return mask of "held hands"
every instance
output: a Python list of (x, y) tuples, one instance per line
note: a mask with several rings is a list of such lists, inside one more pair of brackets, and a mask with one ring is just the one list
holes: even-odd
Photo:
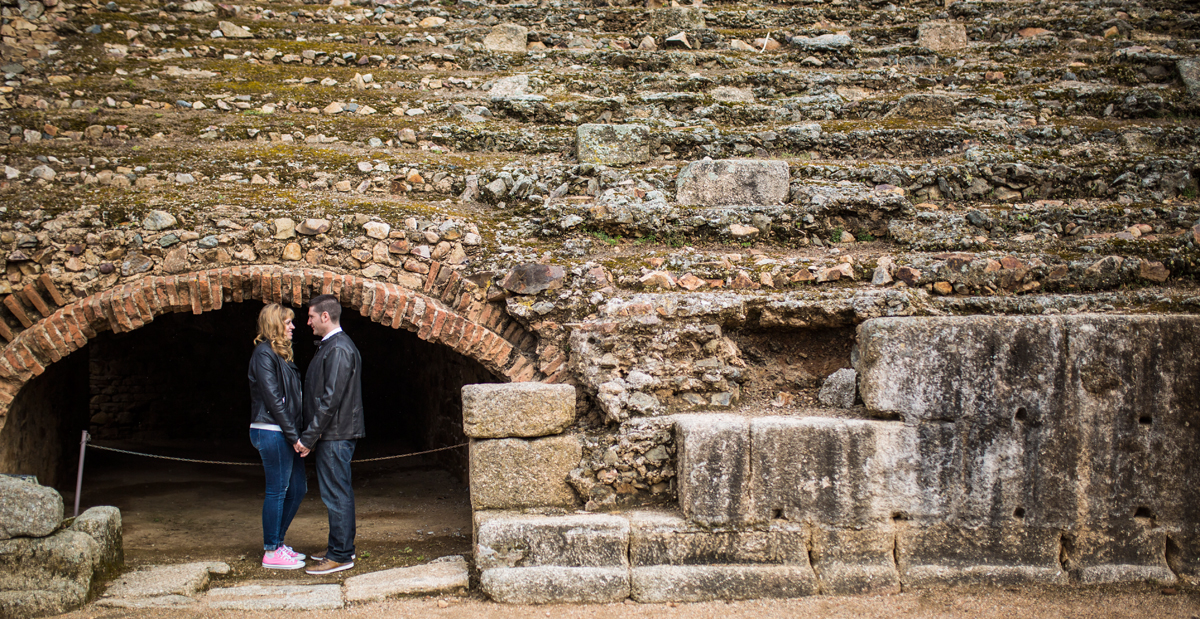
[(301, 455), (301, 457), (305, 457), (309, 454), (311, 450), (307, 448), (298, 440), (293, 446), (295, 451)]

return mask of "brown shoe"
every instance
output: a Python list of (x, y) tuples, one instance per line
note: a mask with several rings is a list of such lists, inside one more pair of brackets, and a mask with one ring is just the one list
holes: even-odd
[(306, 573), (312, 575), (323, 575), (350, 569), (354, 567), (353, 561), (345, 563), (339, 563), (326, 558), (322, 560), (316, 565), (306, 569)]
[[(319, 562), (324, 561), (328, 553), (329, 549), (327, 548), (320, 551), (309, 556), (313, 560)], [(357, 557), (356, 553), (352, 555), (352, 560), (356, 559)]]

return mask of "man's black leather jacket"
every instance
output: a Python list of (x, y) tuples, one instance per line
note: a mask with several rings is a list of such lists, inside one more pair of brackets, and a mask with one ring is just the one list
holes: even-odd
[(343, 332), (339, 332), (321, 342), (306, 372), (306, 387), (303, 398), (304, 429), (299, 440), (304, 446), (311, 449), (318, 440), (339, 440), (356, 439), (365, 436), (361, 390), (361, 356), (349, 336)]
[(256, 345), (250, 360), (248, 376), (251, 394), (251, 423), (277, 424), (290, 444), (294, 444), (299, 437), (302, 408), (302, 392), (299, 372), (294, 364), (283, 359), (264, 341)]

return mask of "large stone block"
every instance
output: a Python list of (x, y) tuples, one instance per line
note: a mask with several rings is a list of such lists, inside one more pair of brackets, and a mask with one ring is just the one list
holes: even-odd
[(698, 526), (673, 513), (653, 511), (638, 511), (630, 514), (630, 561), (634, 567), (661, 565), (705, 565), (752, 564), (808, 565), (808, 531), (803, 524), (778, 521), (766, 526), (750, 529), (712, 529)]
[(79, 607), (86, 601), (99, 551), (98, 543), (85, 533), (67, 530), (47, 537), (33, 538), (24, 537), (0, 541), (0, 617), (22, 617), (64, 613)]
[(750, 425), (751, 445), (751, 520), (762, 522), (781, 518), (795, 522), (811, 522), (850, 526), (886, 522), (896, 514), (906, 514), (914, 510), (914, 500), (919, 494), (917, 435), (913, 428), (896, 422), (810, 417), (763, 417), (753, 419)]
[(360, 602), (378, 600), (396, 596), (441, 594), (446, 593), (458, 593), (466, 590), (469, 585), (469, 568), (463, 556), (451, 556), (441, 558), (426, 564), (378, 571), (354, 576), (346, 579), (343, 584), (345, 602)]
[(527, 507), (570, 507), (576, 504), (576, 496), (566, 480), (569, 472), (579, 465), (582, 449), (578, 440), (573, 434), (529, 440), (517, 439), (474, 440), (470, 448), (470, 490), (473, 509), (509, 509)]
[(509, 23), (495, 25), (485, 38), (483, 42), (485, 48), (490, 51), (497, 52), (525, 53), (527, 48), (527, 40), (528, 30), (525, 26)]
[(1177, 61), (1177, 69), (1187, 91), (1193, 99), (1200, 98), (1200, 58), (1184, 58)]
[(0, 475), (0, 541), (17, 537), (43, 537), (49, 535), (57, 529), (63, 518), (63, 501), (61, 495), (52, 488), (6, 475)]
[(111, 506), (96, 506), (88, 509), (78, 516), (70, 526), (71, 530), (87, 534), (97, 542), (98, 548), (96, 569), (99, 574), (106, 576), (114, 574), (124, 565), (123, 544), (123, 531), (121, 514), (118, 508)]
[(705, 30), (706, 24), (702, 8), (696, 7), (665, 7), (649, 11), (649, 31), (663, 33), (669, 32), (672, 34), (681, 30), (688, 31)]
[(583, 603), (611, 603), (626, 599), (629, 595), (629, 569), (623, 568), (545, 566), (541, 567), (497, 568), (482, 570), (480, 578), (480, 587), (483, 592), (497, 602), (520, 604)]
[(600, 514), (583, 514), (560, 516), (527, 515), (508, 512), (481, 512), (477, 514), (476, 549), (476, 561), (480, 569), (551, 566), (574, 567), (627, 567), (630, 538), (630, 524), (625, 518)]
[(945, 21), (933, 21), (919, 24), (917, 45), (939, 52), (956, 50), (968, 47), (970, 43), (964, 24)]
[(676, 201), (683, 205), (771, 205), (785, 203), (789, 196), (789, 167), (787, 162), (778, 160), (706, 160), (689, 163), (678, 175)]
[(1171, 584), (1177, 580), (1175, 572), (1170, 568), (1165, 551), (1167, 547), (1167, 533), (1163, 528), (1153, 525), (1150, 518), (1130, 518), (1123, 522), (1111, 521), (1105, 525), (1092, 527), (1086, 526), (1074, 530), (1064, 541), (1065, 566), (1082, 584), (1098, 584), (1128, 582), (1156, 582), (1162, 584)]
[(838, 595), (899, 593), (901, 585), (895, 563), (895, 533), (890, 523), (868, 527), (850, 528), (819, 525), (812, 528), (812, 554), (813, 568), (819, 582), (822, 593)]
[(750, 471), (750, 447), (749, 424), (746, 418), (727, 414), (675, 415), (677, 451), (677, 472), (679, 504), (686, 518), (707, 526), (722, 526), (744, 522), (747, 518)]
[(631, 575), (631, 595), (637, 601), (647, 603), (680, 602), (695, 602), (711, 600), (731, 600), (769, 598), (791, 598), (816, 594), (819, 586), (809, 565), (692, 565), (686, 566), (660, 565), (633, 568)]
[(1067, 575), (1060, 563), (1060, 531), (1033, 527), (1010, 521), (1007, 525), (969, 528), (952, 524), (934, 524), (904, 523), (898, 530), (898, 560), (903, 582), (909, 587), (935, 584), (975, 584), (1004, 585), (1034, 583), (1066, 584)]
[(577, 140), (576, 144), (577, 158), (579, 162), (609, 165), (621, 165), (650, 161), (650, 134), (647, 126), (636, 124), (584, 124), (577, 127)]
[(540, 437), (559, 433), (572, 425), (575, 419), (575, 388), (570, 385), (548, 384), (528, 382), (465, 385), (462, 389), (463, 429), (465, 434), (472, 438)]

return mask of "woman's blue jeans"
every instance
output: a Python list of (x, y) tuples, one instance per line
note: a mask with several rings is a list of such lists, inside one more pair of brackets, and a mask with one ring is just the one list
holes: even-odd
[(262, 512), (263, 542), (265, 551), (273, 551), (283, 544), (284, 538), (307, 490), (305, 467), (302, 458), (287, 441), (282, 432), (250, 428), (250, 440), (258, 450), (263, 462), (266, 480), (266, 489)]

